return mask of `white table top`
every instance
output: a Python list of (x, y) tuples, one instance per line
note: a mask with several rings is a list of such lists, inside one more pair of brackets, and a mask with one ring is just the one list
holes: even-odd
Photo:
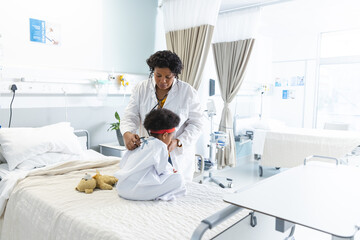
[(360, 226), (360, 168), (341, 165), (318, 163), (311, 162), (306, 165), (293, 168), (266, 179), (242, 190), (237, 193), (225, 195), (224, 201), (242, 207), (259, 212), (291, 222), (340, 237), (353, 237), (357, 230), (356, 225)]
[(100, 146), (105, 147), (111, 148), (113, 149), (117, 149), (123, 151), (127, 150), (125, 146), (120, 146), (118, 142), (112, 142), (114, 143), (109, 143), (99, 144)]

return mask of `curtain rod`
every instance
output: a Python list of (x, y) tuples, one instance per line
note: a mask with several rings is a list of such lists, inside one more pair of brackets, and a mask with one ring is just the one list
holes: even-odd
[(278, 4), (290, 1), (294, 1), (292, 0), (272, 0), (274, 1), (262, 2), (256, 3), (243, 6), (230, 9), (219, 11), (219, 15), (220, 14), (231, 12), (238, 11), (250, 8), (259, 7), (267, 6), (271, 5)]

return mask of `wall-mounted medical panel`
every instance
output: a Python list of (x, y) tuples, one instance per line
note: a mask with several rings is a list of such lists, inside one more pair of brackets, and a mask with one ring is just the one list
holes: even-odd
[(81, 69), (76, 69), (53, 67), (19, 66), (21, 67), (6, 66), (3, 71), (3, 77), (0, 81), (0, 93), (11, 93), (10, 88), (12, 84), (16, 84), (17, 88), (17, 94), (43, 94), (47, 95), (56, 94), (95, 94), (99, 95), (118, 94), (130, 94), (133, 88), (138, 82), (147, 78), (147, 75), (124, 74), (124, 73), (100, 71)]

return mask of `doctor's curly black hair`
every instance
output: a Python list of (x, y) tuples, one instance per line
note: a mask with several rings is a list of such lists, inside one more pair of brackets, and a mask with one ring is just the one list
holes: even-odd
[(163, 108), (159, 109), (156, 109), (149, 112), (146, 116), (144, 122), (144, 126), (147, 131), (153, 130), (157, 131), (158, 130), (170, 129), (178, 126), (180, 122), (180, 119), (178, 115), (171, 111), (167, 109)]
[(150, 77), (151, 77), (154, 71), (155, 67), (162, 68), (169, 68), (170, 70), (175, 76), (178, 80), (178, 75), (181, 74), (182, 68), (183, 70), (183, 65), (180, 58), (174, 53), (168, 50), (162, 50), (164, 51), (159, 51), (151, 55), (146, 61), (149, 67), (150, 71)]

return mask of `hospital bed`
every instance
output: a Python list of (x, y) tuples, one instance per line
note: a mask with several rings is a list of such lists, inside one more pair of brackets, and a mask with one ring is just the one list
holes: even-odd
[[(114, 157), (108, 157), (91, 150), (83, 150), (81, 159), (71, 158), (34, 169), (16, 169), (7, 172), (5, 164), (0, 164), (0, 175), (4, 176), (0, 183), (1, 195), (0, 199), (5, 200), (6, 207), (2, 214), (1, 240), (17, 240), (24, 239), (29, 240), (33, 239), (39, 240), (62, 239), (66, 240), (91, 239), (105, 239), (109, 240), (128, 239), (189, 239), (200, 220), (228, 206), (222, 200), (224, 194), (228, 191), (217, 187), (188, 182), (186, 195), (173, 201), (131, 201), (120, 198), (115, 190), (96, 190), (91, 194), (82, 193), (75, 190), (75, 186), (86, 173), (93, 175), (97, 169), (102, 174), (113, 175), (118, 169), (120, 158)], [(205, 234), (204, 239), (209, 239), (217, 235), (248, 214), (247, 211), (241, 211)], [(4, 186), (8, 183), (13, 183), (13, 186)]]
[[(333, 130), (296, 128), (285, 128), (283, 129), (266, 131), (260, 130), (255, 131), (254, 137), (254, 141), (263, 141), (263, 151), (256, 152), (261, 156), (259, 170), (260, 177), (262, 174), (262, 167), (265, 166), (270, 167), (289, 168), (301, 165), (305, 157), (311, 155), (318, 155), (329, 156), (342, 159), (346, 162), (345, 156), (360, 145), (360, 132)], [(264, 141), (258, 136), (263, 135)], [(262, 143), (256, 143), (254, 145), (260, 144)]]
[(248, 124), (242, 124), (248, 120), (237, 120), (237, 125), (243, 125), (243, 128), (253, 131), (253, 152), (256, 159), (260, 160), (259, 167), (259, 175), (263, 176), (263, 167), (289, 168), (301, 165), (304, 158), (310, 155), (316, 155), (329, 156), (337, 158), (343, 158), (358, 146), (360, 145), (360, 132), (352, 131), (333, 130), (321, 129), (312, 129), (287, 127), (280, 123), (275, 121), (265, 120), (254, 120), (252, 125)]
[[(330, 236), (332, 240), (351, 240), (358, 239), (358, 232), (360, 228), (360, 192), (357, 185), (360, 180), (360, 168), (338, 164), (339, 160), (335, 158), (319, 156), (311, 156), (303, 160), (304, 165), (292, 168), (240, 190), (235, 193), (225, 195), (224, 201), (231, 204), (228, 208), (212, 215), (202, 221), (194, 233), (192, 239), (201, 239), (202, 234), (232, 214), (245, 208), (252, 211), (248, 217), (240, 220), (235, 227), (245, 229), (243, 225), (250, 225), (255, 235), (264, 231), (263, 219), (267, 222), (267, 218), (274, 218), (275, 222), (270, 222), (272, 230), (262, 235), (267, 237), (250, 236), (245, 232), (237, 232), (237, 239), (285, 239), (292, 239), (296, 225), (303, 226), (323, 233)], [(308, 162), (313, 157), (335, 160), (336, 164), (320, 162)], [(274, 230), (286, 234), (281, 237), (271, 238)], [(234, 228), (227, 230), (234, 232)]]

